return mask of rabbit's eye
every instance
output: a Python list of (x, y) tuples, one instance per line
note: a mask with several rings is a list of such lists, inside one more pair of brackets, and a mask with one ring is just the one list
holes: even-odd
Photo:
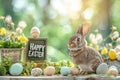
[(77, 38), (77, 41), (80, 41), (80, 38)]

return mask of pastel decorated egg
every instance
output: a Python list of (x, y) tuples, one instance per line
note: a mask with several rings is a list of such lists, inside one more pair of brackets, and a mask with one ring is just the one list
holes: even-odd
[(44, 70), (44, 75), (49, 76), (51, 76), (55, 74), (55, 68), (52, 66), (48, 66), (50, 67), (46, 67)]
[(31, 75), (34, 76), (40, 76), (42, 73), (42, 69), (40, 68), (33, 68), (31, 71)]
[(23, 67), (21, 63), (16, 63), (14, 64), (10, 67), (9, 72), (11, 75), (15, 75), (16, 76), (21, 74), (23, 70)]
[(119, 73), (117, 67), (113, 66), (111, 66), (107, 72), (108, 75), (118, 76)]
[(79, 72), (78, 68), (74, 67), (71, 67), (70, 70), (71, 70), (71, 74), (74, 75), (78, 75), (79, 73)]
[(66, 75), (70, 74), (71, 71), (69, 67), (65, 66), (63, 66), (62, 68), (61, 66), (60, 73), (64, 76), (68, 76)]
[(31, 33), (32, 38), (39, 38), (40, 32), (40, 31), (38, 27), (34, 27), (32, 28), (30, 33)]
[(109, 54), (108, 55), (111, 60), (115, 60), (116, 58), (116, 51), (114, 49), (110, 49)]
[(117, 60), (120, 61), (120, 53), (119, 51), (116, 55)]
[(102, 63), (97, 67), (96, 72), (98, 74), (105, 74), (108, 70), (108, 65), (106, 63)]

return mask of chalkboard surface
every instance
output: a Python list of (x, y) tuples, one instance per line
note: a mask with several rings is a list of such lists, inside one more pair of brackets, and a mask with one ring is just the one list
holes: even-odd
[(47, 38), (36, 38), (38, 39), (29, 38), (28, 45), (27, 43), (26, 56), (26, 60), (29, 61), (39, 62), (43, 62), (46, 58), (46, 54), (47, 42)]

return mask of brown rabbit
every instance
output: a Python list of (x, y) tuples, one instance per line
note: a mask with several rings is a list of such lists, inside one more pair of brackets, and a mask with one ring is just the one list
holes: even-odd
[(86, 24), (82, 24), (77, 31), (77, 33), (70, 38), (68, 44), (68, 48), (70, 51), (70, 56), (72, 57), (73, 61), (73, 63), (79, 65), (80, 67), (80, 74), (82, 75), (87, 74), (94, 73), (96, 72), (96, 68), (99, 67), (97, 66), (103, 62), (103, 60), (99, 53), (94, 49), (86, 45), (86, 40), (84, 38), (88, 31), (89, 31), (89, 27), (90, 27), (88, 23), (84, 23)]

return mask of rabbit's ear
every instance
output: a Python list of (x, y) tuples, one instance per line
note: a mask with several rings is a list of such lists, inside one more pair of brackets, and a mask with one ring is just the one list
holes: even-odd
[(81, 26), (77, 31), (78, 34), (82, 34), (84, 36), (88, 33), (90, 25), (87, 23), (83, 24)]
[(84, 36), (88, 33), (90, 25), (87, 23), (83, 24), (82, 28), (83, 26), (82, 32)]
[(82, 28), (83, 24), (78, 28), (76, 33), (78, 34), (82, 34), (83, 26)]

